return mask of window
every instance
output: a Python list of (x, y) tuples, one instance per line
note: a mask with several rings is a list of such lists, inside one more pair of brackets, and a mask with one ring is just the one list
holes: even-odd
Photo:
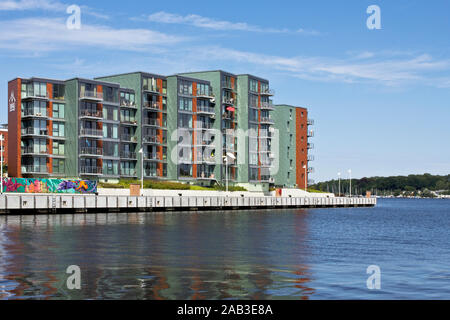
[(103, 160), (103, 174), (106, 175), (112, 175), (110, 176), (118, 175), (118, 169), (119, 163), (118, 161), (110, 160)]
[(250, 180), (253, 181), (257, 181), (258, 179), (258, 169), (256, 168), (250, 168)]
[(252, 108), (258, 108), (258, 96), (253, 94), (250, 94), (249, 99), (249, 106)]
[(182, 164), (180, 165), (179, 166), (179, 176), (182, 177), (192, 177), (192, 165), (186, 164)]
[(167, 94), (167, 81), (165, 80), (162, 81), (163, 89), (162, 87), (163, 94)]
[(249, 120), (254, 122), (258, 122), (258, 110), (254, 109), (249, 109)]
[(53, 136), (56, 137), (64, 137), (65, 135), (65, 124), (63, 123), (57, 122), (53, 122)]
[(108, 120), (114, 121), (118, 121), (118, 109), (119, 108), (107, 106), (109, 107), (104, 106), (103, 109), (103, 119)]
[(106, 102), (118, 103), (118, 88), (103, 86), (103, 97)]
[(53, 104), (53, 118), (62, 119), (64, 119), (64, 110), (65, 106), (64, 104), (54, 103)]
[(64, 174), (65, 172), (65, 160), (63, 159), (53, 159), (53, 174)]
[(292, 120), (292, 109), (288, 110), (290, 111), (290, 114), (289, 119)]
[(261, 92), (268, 92), (269, 90), (269, 84), (267, 83), (261, 83)]
[(53, 155), (57, 155), (61, 156), (65, 155), (65, 144), (62, 142), (57, 141), (53, 141)]
[(135, 176), (136, 174), (136, 169), (135, 171), (136, 163), (131, 161), (127, 161), (125, 162), (121, 162), (121, 175), (130, 176)]
[(53, 99), (58, 100), (64, 100), (65, 90), (65, 85), (63, 84), (53, 84)]
[(256, 166), (257, 164), (258, 166), (258, 154), (256, 153), (250, 153), (249, 155), (249, 159), (250, 165)]
[(34, 82), (34, 96), (41, 97), (45, 97), (47, 96), (47, 92), (46, 83), (36, 82)]
[(180, 80), (179, 85), (179, 94), (190, 95), (192, 95), (192, 82), (184, 80)]
[(254, 80), (255, 79), (250, 79), (250, 84), (249, 82), (250, 88), (249, 87), (250, 91), (254, 92), (258, 92), (258, 81)]
[(120, 105), (123, 106), (135, 106), (135, 95), (134, 93), (122, 92), (120, 94)]
[(287, 179), (290, 179), (290, 172), (288, 172), (287, 175)]
[(125, 110), (121, 110), (121, 121), (124, 122), (131, 123), (136, 122), (136, 120), (135, 115), (136, 111), (131, 109), (123, 109)]
[(103, 152), (104, 156), (111, 157), (119, 157), (119, 143), (108, 141), (104, 141), (103, 144)]
[(114, 139), (118, 139), (118, 128), (119, 126), (115, 124), (111, 124), (105, 123), (103, 125), (103, 137), (105, 138)]
[(192, 115), (188, 114), (179, 114), (178, 117), (178, 127), (181, 128), (192, 128)]
[(188, 98), (181, 98), (180, 96), (179, 103), (179, 110), (184, 111), (192, 111), (192, 99)]
[(41, 116), (47, 116), (47, 103), (44, 101), (34, 100), (34, 101), (22, 103), (22, 116), (32, 115)]
[(207, 96), (211, 94), (210, 86), (207, 84), (206, 84), (201, 83), (197, 84), (197, 95), (207, 95)]
[(155, 78), (145, 78), (144, 76), (143, 81), (143, 89), (147, 91), (159, 92), (160, 90), (158, 86), (157, 85), (157, 79)]

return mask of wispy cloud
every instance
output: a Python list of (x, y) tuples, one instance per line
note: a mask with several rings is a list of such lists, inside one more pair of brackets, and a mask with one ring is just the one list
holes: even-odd
[(101, 25), (97, 25), (83, 24), (81, 30), (68, 30), (64, 19), (56, 18), (28, 18), (26, 19), (8, 20), (0, 21), (0, 48), (33, 52), (40, 52), (72, 49), (77, 46), (86, 47), (86, 46), (129, 51), (139, 51), (148, 50), (158, 46), (169, 45), (181, 42), (187, 40), (187, 38), (169, 35), (159, 32), (146, 29), (117, 29)]
[(273, 28), (269, 28), (253, 25), (243, 22), (235, 22), (223, 20), (219, 20), (194, 14), (191, 14), (183, 16), (178, 14), (169, 13), (161, 11), (147, 16), (147, 20), (153, 22), (171, 24), (177, 24), (188, 25), (200, 28), (224, 31), (245, 31), (250, 32), (273, 33), (295, 33), (309, 35), (318, 35), (319, 31), (310, 30), (306, 30), (302, 28), (295, 30)]
[[(71, 4), (66, 4), (56, 0), (6, 0), (4, 1), (0, 1), (0, 11), (16, 11), (39, 10), (55, 12), (66, 12), (66, 10)], [(92, 8), (87, 6), (81, 5), (80, 7), (82, 10), (82, 14), (86, 14), (92, 16), (96, 18), (105, 19), (110, 19), (109, 15), (98, 12)]]

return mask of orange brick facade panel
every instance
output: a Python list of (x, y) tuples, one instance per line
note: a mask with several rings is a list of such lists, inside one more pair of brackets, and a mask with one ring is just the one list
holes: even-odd
[(21, 177), (21, 106), (21, 79), (16, 79), (8, 83), (8, 129), (9, 133), (8, 140), (8, 175), (11, 177)]
[[(296, 183), (299, 189), (305, 189), (305, 181), (307, 184), (307, 178), (308, 160), (308, 129), (307, 120), (308, 118), (307, 113), (307, 109), (301, 108), (297, 108), (296, 111), (296, 163), (297, 161), (296, 170)], [(306, 164), (306, 169), (302, 167)], [(306, 176), (306, 182), (305, 179), (305, 174)]]

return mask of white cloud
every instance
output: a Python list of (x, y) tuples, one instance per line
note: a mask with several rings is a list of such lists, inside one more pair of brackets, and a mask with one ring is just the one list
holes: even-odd
[(248, 24), (244, 22), (234, 22), (222, 20), (218, 20), (194, 14), (191, 14), (184, 16), (161, 11), (148, 16), (147, 19), (152, 22), (171, 24), (178, 24), (189, 25), (201, 28), (224, 31), (246, 31), (251, 32), (274, 33), (296, 33), (308, 35), (317, 35), (320, 33), (316, 31), (309, 31), (304, 29), (300, 29), (293, 31), (286, 29), (267, 28)]
[(0, 21), (0, 48), (15, 50), (19, 50), (23, 52), (40, 52), (62, 50), (66, 50), (76, 48), (80, 49), (88, 46), (119, 50), (136, 51), (148, 50), (155, 46), (169, 45), (181, 42), (187, 40), (187, 38), (178, 37), (146, 29), (116, 29), (106, 26), (98, 25), (82, 24), (81, 30), (68, 30), (64, 19), (54, 18), (29, 18), (23, 19)]
[(64, 11), (67, 7), (67, 6), (58, 1), (50, 0), (21, 0), (17, 1), (9, 0), (4, 1), (0, 1), (0, 11), (16, 11), (33, 10), (38, 9), (52, 11)]

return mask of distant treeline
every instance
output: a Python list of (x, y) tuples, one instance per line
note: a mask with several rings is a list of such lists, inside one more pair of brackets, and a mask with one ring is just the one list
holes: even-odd
[[(397, 194), (401, 192), (415, 192), (428, 190), (433, 191), (437, 191), (450, 190), (450, 175), (442, 176), (427, 174), (421, 175), (396, 176), (388, 177), (376, 177), (357, 179), (352, 179), (352, 194), (359, 194), (364, 195), (366, 191), (370, 191), (374, 194)], [(328, 192), (338, 193), (338, 179), (318, 183), (310, 187), (318, 190)], [(341, 194), (349, 193), (350, 184), (348, 179), (341, 179)]]

